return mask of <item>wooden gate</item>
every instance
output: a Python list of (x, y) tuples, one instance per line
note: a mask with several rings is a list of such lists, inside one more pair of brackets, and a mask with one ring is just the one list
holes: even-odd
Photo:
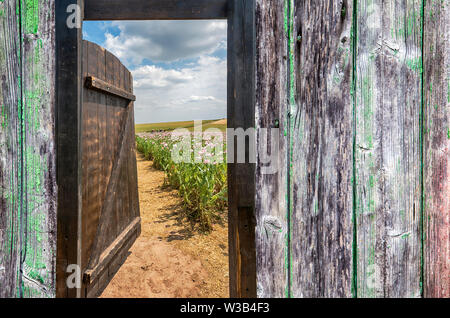
[(83, 41), (83, 81), (82, 134), (82, 201), (81, 234), (81, 263), (83, 275), (83, 285), (81, 296), (90, 297), (94, 296), (106, 286), (125, 259), (129, 249), (140, 233), (140, 219), (137, 183), (137, 173), (134, 134), (134, 99), (131, 74), (114, 55), (94, 43)]

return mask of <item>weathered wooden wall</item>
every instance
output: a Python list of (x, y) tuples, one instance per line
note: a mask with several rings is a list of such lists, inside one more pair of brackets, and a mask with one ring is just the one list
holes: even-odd
[[(306, 1), (288, 0), (284, 1), (256, 1), (257, 77), (256, 111), (257, 127), (267, 127), (279, 119), (281, 141), (277, 150), (281, 159), (278, 173), (274, 175), (259, 174), (265, 163), (257, 161), (256, 186), (257, 282), (259, 296), (292, 297), (398, 297), (449, 296), (450, 245), (449, 232), (450, 205), (449, 120), (450, 111), (449, 40), (449, 1), (404, 0), (400, 1)], [(261, 139), (257, 139), (258, 148), (264, 148)]]
[[(438, 0), (337, 0), (333, 1), (285, 0), (230, 0), (228, 4), (230, 80), (228, 106), (230, 127), (280, 128), (278, 149), (264, 143), (271, 138), (257, 130), (257, 150), (277, 153), (278, 171), (274, 174), (267, 173), (263, 156), (258, 152), (256, 164), (230, 165), (230, 194), (233, 203), (230, 207), (230, 276), (232, 296), (301, 297), (450, 297), (450, 47), (450, 2)], [(81, 68), (81, 32), (65, 27), (65, 6), (72, 1), (58, 1), (56, 9), (62, 16), (56, 21), (59, 40), (55, 38), (55, 2), (51, 0), (2, 0), (0, 6), (0, 297), (55, 296), (56, 168), (61, 185), (58, 216), (60, 232), (59, 267), (81, 261), (76, 238), (63, 235), (79, 231), (81, 160), (78, 140), (81, 115), (79, 101)], [(65, 76), (58, 78), (58, 116), (55, 116), (55, 65)], [(61, 269), (59, 296), (75, 296), (74, 292), (65, 289), (65, 274)], [(59, 159), (55, 159), (55, 122), (57, 122)]]
[(0, 178), (0, 297), (53, 297), (55, 293), (56, 221), (56, 206), (55, 145), (54, 127), (55, 117), (55, 52), (54, 1), (34, 0), (6, 0), (0, 2)]

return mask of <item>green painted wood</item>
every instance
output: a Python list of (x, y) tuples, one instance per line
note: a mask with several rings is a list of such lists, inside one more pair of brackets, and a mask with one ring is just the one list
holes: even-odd
[(286, 79), (290, 92), (288, 100), (290, 106), (289, 115), (289, 172), (290, 264), (291, 272), (290, 297), (352, 297), (352, 244), (353, 240), (352, 205), (352, 151), (353, 121), (351, 97), (350, 93), (352, 74), (351, 30), (353, 6), (351, 1), (290, 1), (292, 9), (290, 16), (294, 23), (288, 23), (290, 43), (290, 76)]
[(421, 219), (421, 67), (422, 1), (397, 1), (366, 0), (358, 1), (355, 18), (356, 29), (354, 34), (356, 61), (354, 93), (355, 127), (354, 163), (355, 167), (355, 200), (354, 204), (357, 225), (356, 232), (356, 296), (361, 297), (420, 297), (421, 251), (420, 225)]
[[(255, 162), (251, 158), (243, 163), (228, 163), (228, 215), (230, 290), (230, 297), (256, 297), (257, 293), (256, 280), (256, 273), (255, 226)], [(228, 73), (227, 77), (228, 87), (227, 108), (228, 128), (248, 130), (255, 128), (255, 57), (256, 53), (255, 42), (255, 0), (229, 0), (228, 5)], [(228, 154), (227, 159), (234, 158), (237, 142), (234, 147), (227, 147)], [(250, 140), (250, 144), (245, 145), (245, 151), (248, 155), (255, 141)], [(228, 145), (232, 145), (230, 139), (235, 137), (228, 133)]]
[(55, 72), (55, 64), (54, 1), (33, 0), (11, 1), (0, 1), (0, 66), (1, 72), (0, 99), (1, 109), (0, 146), (0, 297), (55, 297), (56, 236), (56, 189), (54, 120), (55, 92), (54, 84)]
[(424, 40), (423, 44), (424, 56), (424, 82), (423, 86), (424, 102), (424, 210), (424, 297), (441, 297), (446, 298), (450, 297), (450, 5), (449, 1), (427, 0), (424, 12)]

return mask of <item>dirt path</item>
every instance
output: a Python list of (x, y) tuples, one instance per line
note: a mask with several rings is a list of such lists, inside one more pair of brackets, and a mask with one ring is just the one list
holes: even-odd
[(171, 189), (164, 186), (164, 173), (151, 167), (151, 162), (144, 160), (142, 156), (138, 153), (138, 175), (140, 202), (140, 208), (142, 223), (142, 233), (130, 250), (130, 255), (100, 297), (115, 297), (119, 298), (134, 297), (228, 297), (228, 259), (227, 224), (216, 224), (212, 233), (208, 235), (203, 235), (192, 229), (190, 223), (182, 217), (182, 206), (176, 190)]

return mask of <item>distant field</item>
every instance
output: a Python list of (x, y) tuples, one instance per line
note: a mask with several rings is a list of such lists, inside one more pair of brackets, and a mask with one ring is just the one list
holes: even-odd
[[(135, 126), (135, 132), (138, 133), (149, 132), (161, 130), (166, 131), (170, 131), (179, 128), (185, 128), (191, 131), (195, 130), (194, 129), (194, 121), (183, 121), (179, 122), (156, 123), (150, 124), (139, 124)], [(222, 119), (218, 120), (205, 120), (202, 122), (203, 126), (203, 130), (211, 128), (217, 128), (223, 131), (227, 130), (226, 129), (227, 123), (227, 119)]]

